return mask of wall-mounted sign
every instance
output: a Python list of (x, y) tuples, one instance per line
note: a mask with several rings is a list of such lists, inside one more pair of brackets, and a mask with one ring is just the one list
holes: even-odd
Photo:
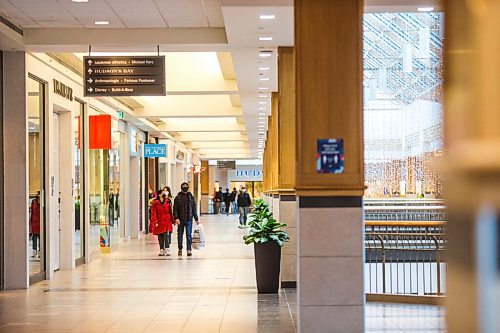
[(260, 177), (263, 175), (263, 171), (261, 170), (236, 170), (236, 177), (241, 178), (256, 177)]
[(176, 159), (180, 161), (184, 161), (185, 157), (185, 156), (184, 152), (180, 151), (177, 151), (176, 155)]
[(73, 89), (67, 86), (55, 79), (53, 79), (54, 93), (55, 93), (70, 101), (73, 101)]
[(132, 57), (120, 56), (122, 57), (84, 57), (84, 96), (166, 96), (165, 75), (165, 56), (143, 57), (138, 56)]
[(344, 148), (343, 139), (342, 138), (338, 139), (325, 139), (317, 140), (317, 173), (331, 173), (340, 174), (344, 172)]
[(236, 169), (236, 165), (234, 160), (232, 161), (217, 161), (217, 169), (220, 170), (234, 170)]
[(118, 117), (120, 119), (124, 119), (124, 112), (122, 111), (117, 111)]
[(153, 158), (162, 157), (166, 157), (167, 155), (167, 145), (165, 144), (145, 144), (144, 147), (144, 157)]

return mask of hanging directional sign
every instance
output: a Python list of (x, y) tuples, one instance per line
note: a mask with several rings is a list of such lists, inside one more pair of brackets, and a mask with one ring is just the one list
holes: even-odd
[(142, 57), (138, 56), (130, 57), (123, 56), (117, 57), (99, 57), (84, 57), (84, 80), (85, 96), (164, 96), (166, 95), (165, 78), (165, 56)]

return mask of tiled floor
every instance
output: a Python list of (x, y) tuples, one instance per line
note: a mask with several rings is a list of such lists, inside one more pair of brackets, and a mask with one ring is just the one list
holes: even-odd
[[(256, 294), (252, 247), (243, 245), (241, 238), (245, 230), (238, 229), (235, 216), (211, 216), (201, 219), (207, 233), (207, 247), (202, 251), (195, 250), (193, 258), (178, 257), (175, 250), (171, 257), (157, 257), (158, 247), (155, 238), (151, 237), (133, 241), (120, 247), (117, 251), (90, 264), (81, 266), (75, 271), (58, 272), (52, 280), (42, 282), (25, 291), (8, 291), (0, 293), (0, 332), (234, 332), (238, 333), (265, 332), (294, 332), (296, 323), (296, 290), (284, 290), (278, 295), (268, 295), (260, 296)], [(402, 332), (441, 332), (443, 310), (435, 307), (401, 306), (378, 304), (368, 304), (366, 309), (367, 331)]]

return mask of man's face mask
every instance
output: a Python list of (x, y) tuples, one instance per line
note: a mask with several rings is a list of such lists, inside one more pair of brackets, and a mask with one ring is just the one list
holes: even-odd
[(187, 192), (188, 190), (188, 186), (184, 186), (182, 188), (181, 186), (181, 190), (184, 192)]

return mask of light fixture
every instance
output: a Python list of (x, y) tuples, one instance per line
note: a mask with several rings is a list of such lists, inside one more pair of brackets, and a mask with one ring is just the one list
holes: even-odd
[(273, 37), (271, 36), (260, 36), (259, 39), (259, 41), (272, 41), (273, 39)]
[(265, 101), (260, 101), (259, 104), (264, 105), (268, 103)]
[(259, 90), (267, 90), (270, 88), (266, 87), (259, 87)]
[(266, 110), (266, 108), (264, 107), (259, 107), (259, 110)]
[(260, 120), (266, 120), (266, 118), (264, 117), (259, 117)]
[(267, 98), (267, 95), (261, 94), (258, 96), (261, 98)]
[(259, 112), (259, 115), (262, 116), (266, 115), (267, 114), (263, 112)]
[(78, 3), (85, 3), (89, 1), (87, 0), (72, 0), (73, 2)]
[(259, 57), (265, 58), (266, 57), (271, 57), (272, 55), (272, 51), (260, 51), (259, 53)]
[(261, 20), (270, 20), (275, 19), (276, 16), (273, 14), (261, 14), (260, 17)]
[(267, 77), (262, 77), (258, 79), (261, 81), (269, 81), (269, 78)]
[(259, 66), (259, 70), (262, 71), (266, 71), (270, 69), (270, 67), (261, 66), (260, 68)]
[(109, 21), (95, 21), (95, 25), (108, 25), (109, 23)]
[(428, 7), (418, 7), (418, 11), (421, 12), (430, 12), (434, 10), (434, 7), (430, 6)]

